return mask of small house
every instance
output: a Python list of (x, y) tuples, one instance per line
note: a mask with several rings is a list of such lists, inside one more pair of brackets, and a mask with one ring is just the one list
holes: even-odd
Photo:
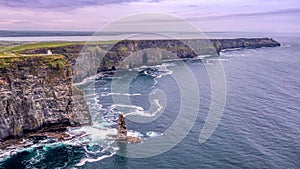
[(47, 55), (52, 55), (53, 54), (51, 50), (49, 50), (51, 49), (47, 50)]

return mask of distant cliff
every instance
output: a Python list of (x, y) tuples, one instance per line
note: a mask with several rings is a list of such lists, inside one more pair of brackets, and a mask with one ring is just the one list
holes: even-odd
[[(99, 68), (98, 72), (113, 69), (114, 67), (123, 68), (132, 68), (144, 65), (151, 65), (160, 64), (163, 60), (178, 59), (192, 58), (196, 57), (200, 55), (208, 55), (212, 56), (219, 55), (221, 51), (226, 49), (241, 48), (252, 48), (269, 47), (273, 47), (280, 46), (280, 43), (272, 39), (268, 38), (240, 38), (236, 39), (212, 39), (208, 40), (204, 39), (180, 40), (124, 40), (117, 43), (111, 48), (107, 52), (103, 58), (102, 63)], [(127, 61), (127, 65), (118, 64), (121, 62)], [(154, 49), (160, 49), (160, 51), (152, 50)], [(127, 59), (128, 56), (132, 57)]]
[(212, 39), (210, 40), (214, 45), (217, 51), (219, 52), (222, 50), (238, 48), (252, 48), (271, 47), (275, 47), (280, 46), (280, 43), (276, 41), (271, 38), (239, 38), (237, 39)]
[(72, 84), (72, 71), (71, 67), (63, 56), (59, 55), (53, 55), (51, 56), (37, 56), (15, 57), (0, 57), (0, 136), (0, 140), (4, 140), (8, 138), (20, 137), (27, 133), (40, 130), (46, 127), (49, 128), (59, 125), (60, 127), (75, 126), (79, 126), (87, 124), (91, 124), (91, 120), (87, 106), (85, 102), (84, 93), (75, 88)]

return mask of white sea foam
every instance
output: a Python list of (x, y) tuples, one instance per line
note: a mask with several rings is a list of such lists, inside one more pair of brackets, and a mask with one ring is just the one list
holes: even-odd
[[(173, 63), (162, 63), (164, 64), (153, 66), (143, 66), (136, 69), (138, 71), (143, 71), (144, 74), (147, 75), (151, 76), (155, 78), (160, 78), (165, 75), (169, 75), (173, 73), (172, 71), (167, 68), (167, 67), (172, 66), (176, 65)], [(155, 74), (148, 73), (148, 72), (147, 68), (154, 69), (153, 72)]]
[(208, 61), (228, 61), (230, 59), (225, 59), (221, 58), (223, 59), (219, 58), (215, 58), (217, 59), (208, 59)]
[(100, 77), (104, 76), (100, 73), (101, 74), (98, 74), (85, 78), (82, 82), (74, 83), (75, 86), (79, 86), (85, 84), (87, 84), (91, 82), (95, 82), (95, 79), (99, 77)]
[(163, 62), (161, 66), (163, 66), (167, 68), (168, 67), (176, 66), (176, 64), (172, 62)]
[(112, 110), (118, 107), (129, 108), (131, 108), (141, 111), (145, 110), (143, 108), (139, 106), (131, 105), (118, 104), (114, 104), (108, 107)]
[(145, 136), (141, 133), (137, 131), (130, 130), (128, 131), (127, 132), (128, 137), (129, 136), (136, 137), (143, 137)]
[(107, 158), (111, 157), (115, 154), (117, 153), (112, 153), (109, 155), (104, 155), (97, 158), (96, 159), (92, 158), (85, 158), (81, 159), (81, 160), (78, 164), (74, 165), (79, 167), (85, 165), (86, 162), (96, 162), (104, 159)]
[(220, 51), (222, 52), (226, 52), (233, 51), (242, 50), (244, 48), (230, 48), (228, 49), (224, 49)]
[(212, 56), (210, 55), (200, 55), (195, 58), (191, 60), (204, 59)]
[(117, 133), (117, 130), (112, 128), (106, 128), (108, 127), (102, 128), (97, 128), (93, 126), (83, 126), (85, 127), (81, 127), (81, 128), (70, 131), (71, 132), (74, 134), (79, 134), (83, 132), (85, 132), (91, 139), (93, 141), (105, 140), (107, 137), (107, 135), (112, 135)]
[[(112, 156), (116, 153), (119, 148), (116, 146), (111, 146), (115, 143), (115, 139), (110, 139), (110, 142), (106, 135), (112, 134), (116, 134), (117, 130), (116, 129), (108, 128), (103, 128), (89, 127), (85, 127), (79, 128), (76, 130), (81, 131), (83, 131), (87, 133), (91, 139), (91, 140), (88, 145), (99, 145), (99, 146), (104, 149), (95, 150), (97, 151), (92, 151), (88, 150), (85, 146), (86, 157), (80, 160), (80, 162), (75, 166), (79, 167), (84, 165), (88, 162), (91, 162), (89, 163), (100, 161), (106, 158), (108, 158)], [(139, 137), (143, 137), (143, 136), (140, 132), (129, 130), (127, 134), (130, 136)], [(93, 158), (89, 156), (91, 155), (96, 155), (101, 153), (106, 155), (102, 155), (96, 158)], [(108, 140), (104, 143), (103, 140)], [(109, 152), (111, 154), (106, 154)]]
[(102, 96), (111, 96), (115, 95), (120, 96), (139, 96), (142, 94), (138, 93), (131, 94), (127, 93), (112, 93), (107, 92), (99, 94)]
[(159, 104), (159, 100), (155, 99), (156, 100), (153, 100), (156, 104), (158, 107), (158, 108), (154, 113), (153, 111), (153, 115), (157, 115), (155, 114), (157, 113), (163, 109), (163, 106)]
[(164, 133), (159, 133), (151, 131), (150, 131), (146, 132), (146, 134), (147, 136), (153, 138), (151, 137), (156, 137), (164, 135), (162, 134)]
[(144, 111), (143, 108), (140, 107), (140, 109), (136, 109), (136, 110), (129, 113), (127, 113), (126, 112), (125, 117), (131, 115), (135, 115), (147, 117), (152, 117), (157, 116), (155, 115), (163, 109), (163, 106), (159, 104), (159, 100), (156, 99), (152, 101), (154, 102), (154, 103), (157, 108), (156, 111), (152, 112)]

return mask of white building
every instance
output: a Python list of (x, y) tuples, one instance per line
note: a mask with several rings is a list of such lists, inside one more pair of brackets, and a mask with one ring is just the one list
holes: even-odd
[(47, 50), (47, 55), (52, 55), (53, 54), (51, 50)]

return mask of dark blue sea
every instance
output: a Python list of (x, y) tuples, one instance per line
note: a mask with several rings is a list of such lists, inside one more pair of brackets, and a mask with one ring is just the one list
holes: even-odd
[[(0, 168), (81, 168), (132, 169), (173, 168), (177, 169), (190, 168), (300, 168), (300, 37), (296, 36), (276, 34), (273, 38), (281, 43), (282, 47), (251, 49), (238, 49), (221, 52), (220, 59), (207, 59), (204, 63), (197, 60), (192, 60), (167, 62), (159, 66), (137, 68), (126, 73), (122, 72), (114, 76), (99, 75), (84, 81), (76, 86), (85, 91), (93, 120), (93, 126), (69, 129), (70, 135), (82, 132), (87, 133), (74, 139), (59, 143), (55, 140), (42, 140), (27, 148), (0, 151)], [(214, 70), (217, 60), (221, 62), (224, 68), (226, 96), (224, 111), (216, 119), (220, 118), (214, 131), (210, 137), (203, 142), (199, 142), (199, 136), (210, 114), (209, 111), (214, 99), (212, 93), (213, 83), (207, 69)], [(126, 114), (128, 133), (129, 135), (142, 137), (144, 141), (139, 144), (127, 144), (116, 143), (114, 139), (107, 138), (107, 135), (116, 133), (115, 127), (119, 112)], [(237, 36), (225, 33), (217, 36), (232, 37)], [(195, 82), (197, 90), (190, 90), (193, 82)], [(183, 123), (175, 123), (181, 119), (183, 119)], [(182, 137), (178, 142), (172, 141)], [(162, 140), (166, 137), (172, 140)], [(130, 152), (137, 147), (136, 152)], [(121, 86), (128, 81), (128, 85)], [(187, 124), (186, 126), (173, 124)], [(147, 145), (148, 141), (154, 142)], [(188, 112), (198, 110), (193, 113)]]

